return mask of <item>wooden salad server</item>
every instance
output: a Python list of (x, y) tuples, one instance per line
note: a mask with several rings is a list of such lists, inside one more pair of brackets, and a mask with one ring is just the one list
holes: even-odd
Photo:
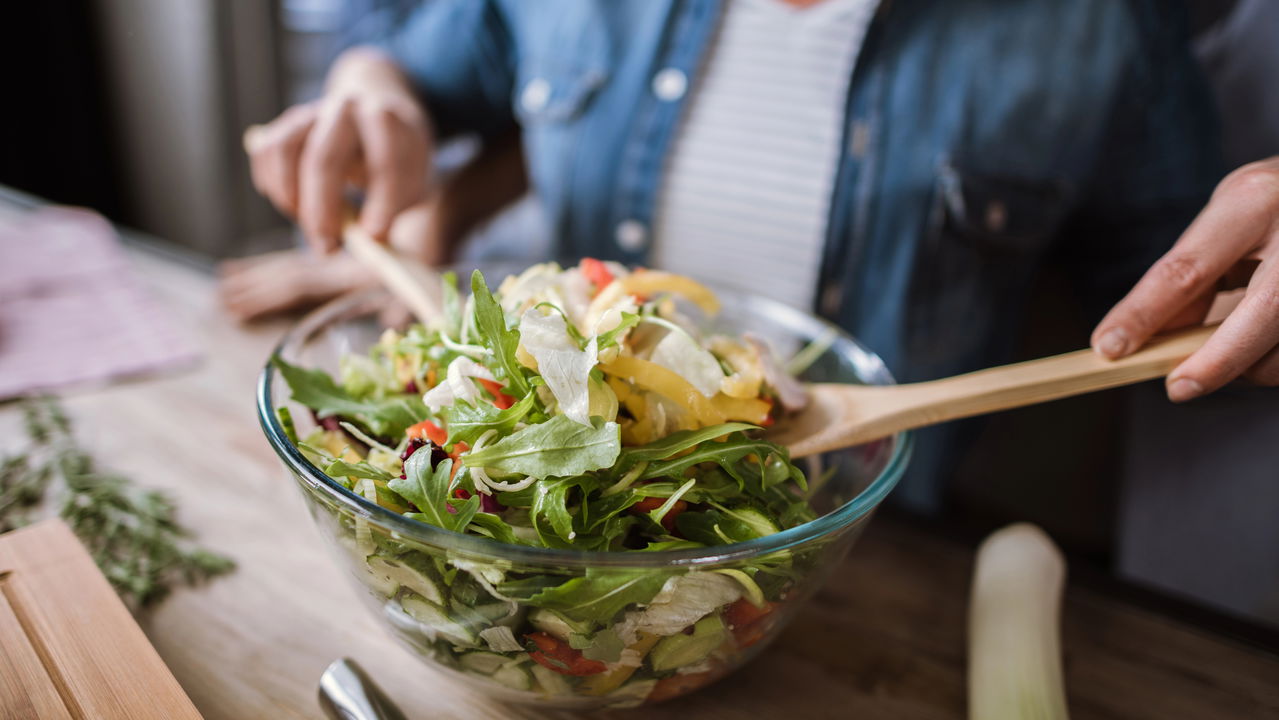
[(788, 447), (793, 458), (850, 447), (901, 432), (944, 422), (1140, 382), (1164, 376), (1202, 346), (1215, 330), (1215, 326), (1200, 326), (1155, 337), (1137, 352), (1117, 360), (1106, 359), (1087, 349), (926, 382), (883, 386), (825, 383), (809, 385), (810, 397), (807, 407), (793, 416), (782, 420), (768, 434), (768, 439)]
[(396, 297), (407, 305), (410, 310), (421, 322), (425, 323), (441, 315), (441, 276), (429, 267), (374, 239), (351, 217), (345, 223), (343, 230), (343, 247), (354, 257), (378, 276), (384, 286)]
[[(343, 247), (355, 258), (373, 272), (390, 292), (407, 305), (410, 311), (421, 321), (426, 322), (441, 315), (441, 278), (434, 270), (402, 253), (388, 245), (377, 241), (358, 224), (353, 211), (349, 211), (344, 222), (342, 234)], [(256, 146), (263, 131), (262, 126), (252, 125), (247, 128), (242, 137), (243, 148), (249, 153)]]

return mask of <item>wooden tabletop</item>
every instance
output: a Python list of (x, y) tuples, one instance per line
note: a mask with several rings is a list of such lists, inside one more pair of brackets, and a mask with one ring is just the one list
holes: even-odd
[[(387, 636), (333, 564), (290, 479), (267, 445), (254, 416), (254, 378), (285, 325), (236, 326), (218, 312), (210, 274), (135, 248), (138, 272), (204, 346), (205, 361), (193, 371), (76, 393), (65, 400), (79, 436), (105, 465), (174, 495), (181, 519), (208, 546), (236, 558), (237, 571), (198, 589), (182, 590), (138, 620), (197, 707), (210, 720), (317, 718), (316, 683), (321, 672), (335, 657), (350, 656), (362, 664), (411, 718), (549, 718), (569, 715), (495, 704), (433, 672)], [(842, 566), (768, 652), (736, 674), (702, 692), (643, 712), (644, 718), (768, 718), (781, 717), (940, 720), (965, 716), (965, 619), (972, 550), (899, 520), (878, 517)], [(1071, 585), (1065, 602), (1064, 643), (1069, 702), (1075, 720), (1135, 718), (1183, 719), (1279, 718), (1279, 658), (1103, 593)], [(0, 449), (11, 450), (21, 437), (13, 407), (0, 408)], [(639, 717), (621, 710), (606, 717)]]

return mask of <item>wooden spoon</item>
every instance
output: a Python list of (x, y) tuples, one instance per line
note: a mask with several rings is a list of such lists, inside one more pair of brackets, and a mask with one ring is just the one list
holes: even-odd
[(939, 380), (899, 385), (873, 386), (828, 383), (811, 385), (809, 406), (798, 414), (780, 422), (767, 438), (787, 446), (794, 458), (853, 446), (904, 431), (944, 422), (1130, 384), (1163, 376), (1204, 344), (1216, 327), (1201, 326), (1156, 337), (1134, 354), (1117, 360), (1104, 359), (1089, 349), (979, 371)]
[(374, 239), (352, 219), (347, 219), (343, 229), (343, 244), (348, 252), (377, 275), (388, 290), (407, 305), (416, 317), (424, 323), (440, 316), (442, 312), (439, 299), (442, 291), (440, 275), (425, 265)]

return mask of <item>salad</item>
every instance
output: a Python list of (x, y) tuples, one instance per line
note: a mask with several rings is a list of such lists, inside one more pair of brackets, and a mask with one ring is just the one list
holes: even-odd
[[(706, 335), (681, 310), (683, 301), (709, 317), (719, 310), (716, 295), (688, 277), (587, 259), (575, 267), (539, 264), (491, 289), (477, 270), (464, 300), (453, 275), (445, 275), (443, 316), (400, 332), (388, 329), (368, 353), (343, 355), (337, 376), (272, 358), (295, 401), (313, 411), (316, 428), (300, 438), (286, 407), (279, 410), (282, 427), (304, 455), (338, 484), (389, 511), (453, 532), (487, 537), (500, 543), (584, 551), (650, 552), (722, 545), (763, 537), (814, 519), (805, 474), (790, 461), (784, 448), (760, 438), (760, 430), (805, 402), (804, 393), (759, 338)], [(804, 570), (804, 557), (783, 551), (746, 565), (709, 570), (588, 568), (570, 575), (451, 554), (372, 527), (363, 518), (346, 518), (346, 543), (388, 618), (420, 651), (450, 668), (519, 693), (552, 698), (590, 697), (625, 706), (672, 697), (718, 677), (765, 633)]]

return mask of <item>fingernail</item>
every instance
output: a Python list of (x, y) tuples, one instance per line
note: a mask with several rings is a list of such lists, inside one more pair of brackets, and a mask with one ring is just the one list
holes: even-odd
[(1168, 387), (1168, 395), (1171, 401), (1179, 403), (1188, 401), (1197, 397), (1203, 394), (1203, 388), (1197, 381), (1187, 378), (1178, 378), (1170, 383)]
[(1105, 356), (1111, 358), (1115, 358), (1121, 356), (1126, 352), (1128, 345), (1128, 337), (1126, 331), (1121, 328), (1117, 328), (1108, 331), (1101, 336), (1095, 346), (1096, 351)]

